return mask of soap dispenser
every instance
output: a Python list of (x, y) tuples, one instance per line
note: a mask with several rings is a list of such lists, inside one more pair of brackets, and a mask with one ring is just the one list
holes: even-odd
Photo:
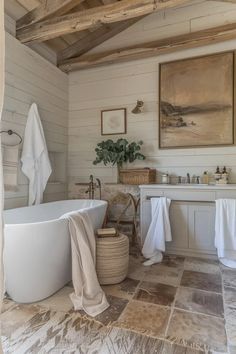
[(208, 171), (204, 171), (202, 178), (202, 183), (204, 184), (208, 184), (209, 182), (209, 176), (207, 172)]

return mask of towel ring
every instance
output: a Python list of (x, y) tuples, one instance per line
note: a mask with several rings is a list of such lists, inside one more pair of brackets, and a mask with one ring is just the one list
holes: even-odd
[(0, 135), (2, 133), (6, 133), (11, 136), (12, 135), (16, 135), (20, 140), (17, 144), (11, 145), (6, 145), (9, 146), (16, 146), (21, 144), (22, 142), (22, 137), (16, 132), (10, 129), (11, 130), (4, 130), (0, 131)]

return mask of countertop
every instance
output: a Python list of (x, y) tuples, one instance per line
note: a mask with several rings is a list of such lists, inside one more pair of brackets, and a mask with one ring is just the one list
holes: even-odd
[(140, 185), (139, 188), (142, 189), (188, 189), (193, 190), (191, 189), (200, 190), (198, 189), (205, 190), (236, 190), (236, 184), (221, 184), (217, 185), (195, 184), (178, 184), (174, 185), (170, 184), (147, 184), (143, 185)]

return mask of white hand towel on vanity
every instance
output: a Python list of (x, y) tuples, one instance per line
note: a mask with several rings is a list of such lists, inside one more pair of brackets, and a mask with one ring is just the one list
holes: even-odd
[(68, 218), (69, 222), (69, 227), (71, 239), (72, 259), (72, 279), (75, 292), (70, 295), (75, 310), (84, 310), (89, 315), (94, 317), (108, 308), (109, 304), (104, 293), (99, 284), (96, 272), (96, 241), (92, 224), (88, 214), (84, 209), (84, 211), (70, 213), (61, 217), (64, 218)]
[(232, 199), (217, 199), (216, 202), (216, 207), (215, 230), (215, 247), (217, 248), (217, 252), (219, 260), (225, 265), (232, 268), (236, 268), (236, 200)]
[(52, 170), (49, 158), (48, 153), (46, 142), (44, 135), (43, 129), (38, 111), (37, 105), (33, 103), (30, 108), (29, 112), (26, 126), (25, 130), (23, 148), (21, 159), (22, 163), (22, 170), (24, 174), (28, 177), (29, 181), (29, 205), (36, 204), (40, 204), (43, 200), (43, 193), (46, 187), (48, 179), (51, 174)]
[(171, 229), (170, 225), (169, 214), (169, 209), (171, 200), (165, 197), (161, 197), (157, 198), (151, 198), (151, 210), (152, 218), (151, 223), (148, 230), (142, 250), (144, 257), (150, 259), (143, 264), (148, 265), (161, 262), (163, 257), (161, 253), (165, 251), (165, 241), (172, 241)]

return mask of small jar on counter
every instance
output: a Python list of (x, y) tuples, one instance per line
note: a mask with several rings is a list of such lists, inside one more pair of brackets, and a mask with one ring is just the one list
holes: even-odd
[(164, 184), (169, 184), (169, 174), (162, 174), (161, 177), (161, 183)]

